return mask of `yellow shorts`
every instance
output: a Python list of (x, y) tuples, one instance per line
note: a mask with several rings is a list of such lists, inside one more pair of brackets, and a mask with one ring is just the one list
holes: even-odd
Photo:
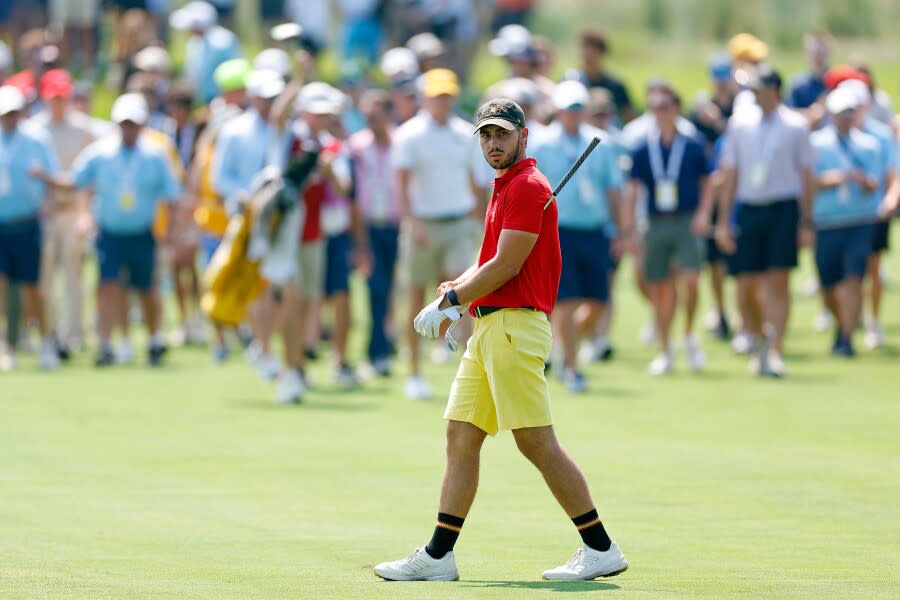
[(498, 431), (551, 425), (549, 389), (543, 369), (551, 351), (551, 329), (546, 315), (541, 312), (519, 309), (506, 309), (478, 319), (452, 386), (444, 418), (471, 423), (494, 437)]

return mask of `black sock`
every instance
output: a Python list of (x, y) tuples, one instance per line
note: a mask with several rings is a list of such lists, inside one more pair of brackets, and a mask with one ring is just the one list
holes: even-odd
[(585, 514), (571, 519), (579, 532), (584, 543), (591, 548), (600, 551), (608, 551), (612, 543), (600, 519), (596, 509), (593, 509)]
[(433, 558), (438, 559), (443, 558), (448, 552), (452, 551), (457, 540), (465, 519), (444, 513), (439, 513), (433, 537), (424, 550)]

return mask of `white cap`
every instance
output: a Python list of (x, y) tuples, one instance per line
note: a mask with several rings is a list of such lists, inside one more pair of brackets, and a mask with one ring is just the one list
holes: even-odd
[(526, 28), (520, 25), (513, 24), (502, 27), (498, 32), (496, 38), (490, 41), (489, 45), (489, 49), (491, 53), (497, 56), (508, 57), (522, 56), (527, 54), (531, 47), (532, 40), (530, 31)]
[(302, 26), (296, 23), (292, 23), (282, 23), (271, 28), (270, 32), (270, 36), (274, 41), (281, 42), (300, 37), (303, 30)]
[(5, 115), (11, 112), (23, 110), (26, 104), (26, 99), (23, 93), (16, 87), (9, 85), (0, 86), (0, 116)]
[(11, 53), (6, 44), (0, 39), (0, 71), (9, 71), (13, 66), (13, 58)]
[(829, 113), (833, 115), (837, 115), (849, 110), (854, 110), (860, 106), (860, 101), (857, 93), (853, 89), (844, 87), (843, 85), (840, 85), (827, 95), (825, 104)]
[(835, 90), (843, 89), (852, 95), (856, 100), (858, 106), (868, 105), (871, 100), (871, 93), (867, 85), (863, 81), (852, 79), (850, 80), (846, 80), (839, 84)]
[(174, 29), (183, 30), (196, 30), (205, 31), (213, 27), (217, 22), (218, 17), (215, 7), (210, 3), (199, 0), (195, 0), (176, 10), (170, 16), (170, 24)]
[(418, 59), (427, 59), (441, 57), (445, 52), (445, 47), (439, 38), (429, 31), (412, 36), (406, 43), (406, 47), (411, 50)]
[(111, 112), (111, 119), (114, 123), (119, 124), (128, 121), (140, 125), (145, 125), (149, 117), (149, 108), (143, 95), (138, 93), (127, 93), (120, 96), (113, 105)]
[(554, 107), (559, 110), (566, 110), (576, 105), (586, 108), (590, 101), (590, 95), (586, 87), (581, 82), (572, 80), (567, 80), (556, 85), (553, 92), (552, 99)]
[(338, 115), (343, 112), (344, 104), (344, 97), (343, 93), (331, 86), (323, 82), (312, 82), (305, 85), (301, 90), (297, 98), (296, 105), (297, 110), (307, 112), (314, 114), (325, 114)]
[(283, 76), (276, 71), (269, 69), (253, 70), (248, 74), (247, 79), (246, 89), (248, 96), (257, 98), (268, 99), (274, 99), (284, 90), (285, 84)]
[(277, 48), (268, 48), (263, 50), (257, 55), (253, 61), (252, 66), (253, 70), (271, 70), (277, 72), (283, 77), (289, 76), (291, 72), (291, 63), (289, 55), (284, 50)]
[(170, 57), (166, 49), (158, 46), (149, 46), (139, 51), (134, 57), (133, 63), (139, 71), (169, 73), (171, 65)]
[(406, 47), (397, 47), (387, 50), (384, 54), (380, 63), (380, 67), (383, 73), (390, 79), (405, 78), (411, 78), (417, 76), (419, 72), (418, 60), (414, 52)]

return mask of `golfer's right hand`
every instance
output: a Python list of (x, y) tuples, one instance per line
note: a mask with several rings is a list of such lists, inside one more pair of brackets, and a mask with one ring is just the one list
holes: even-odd
[(458, 285), (458, 281), (447, 281), (440, 284), (437, 289), (436, 292), (437, 295), (442, 297), (443, 296), (452, 289)]

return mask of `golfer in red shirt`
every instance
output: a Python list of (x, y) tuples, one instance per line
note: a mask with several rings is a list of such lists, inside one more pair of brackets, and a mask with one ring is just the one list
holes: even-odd
[(567, 564), (544, 572), (545, 580), (580, 580), (617, 575), (629, 566), (617, 545), (610, 540), (596, 510), (582, 472), (557, 441), (551, 420), (548, 384), (543, 369), (551, 349), (551, 331), (547, 316), (555, 304), (561, 269), (556, 203), (548, 202), (553, 191), (533, 159), (525, 158), (528, 135), (523, 110), (510, 99), (495, 99), (482, 106), (476, 114), (476, 126), (484, 156), (497, 173), (485, 221), (485, 234), (478, 261), (455, 281), (442, 283), (438, 291), (440, 297), (423, 309), (415, 319), (415, 330), (427, 337), (437, 337), (446, 319), (456, 320), (466, 304), (477, 321), (454, 382), (444, 417), (449, 421), (447, 429), (447, 460), (436, 527), (431, 541), (404, 559), (375, 565), (374, 573), (387, 580), (456, 580), (459, 576), (452, 550), (473, 501), (478, 483), (480, 449), (486, 436), (512, 429), (519, 450), (536, 466), (581, 535), (584, 544)]

